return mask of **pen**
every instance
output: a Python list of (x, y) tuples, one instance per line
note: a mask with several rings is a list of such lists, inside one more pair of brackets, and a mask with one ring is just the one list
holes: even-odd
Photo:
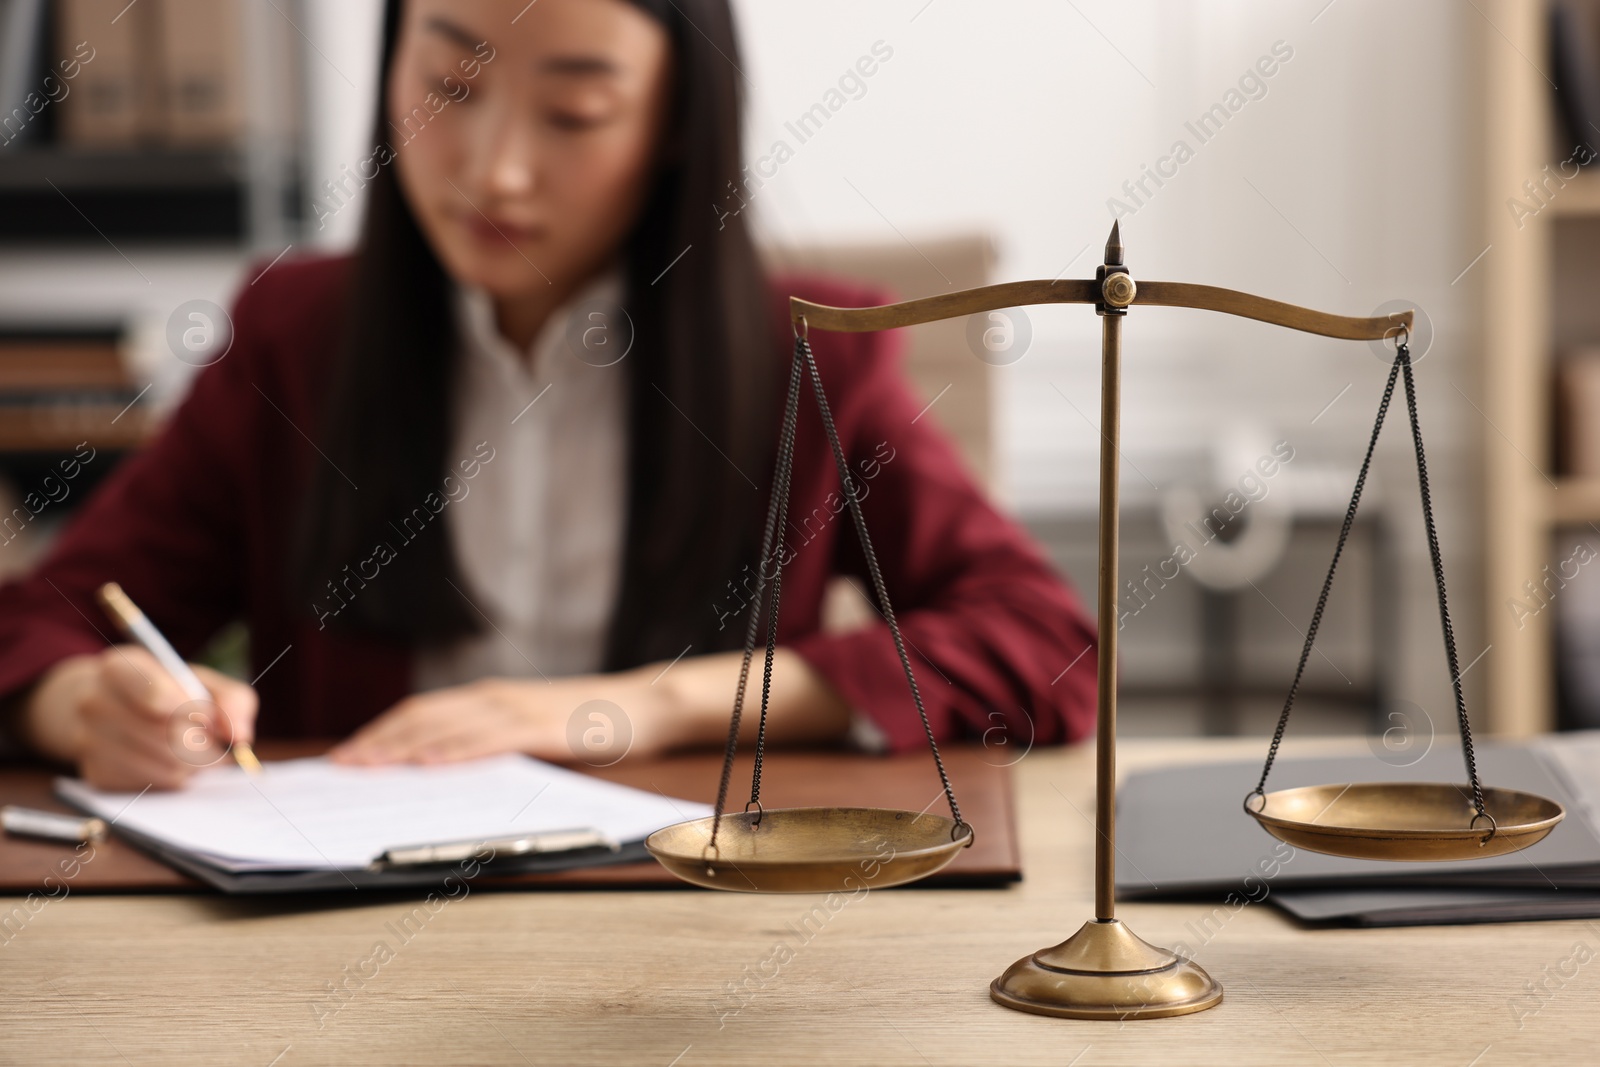
[(88, 818), (27, 808), (15, 805), (0, 806), (0, 824), (9, 834), (52, 840), (71, 842), (99, 841), (105, 837), (108, 829), (106, 822), (98, 818)]
[[(125, 633), (152, 654), (191, 699), (212, 702), (212, 695), (200, 679), (148, 618), (131, 600), (117, 583), (109, 582), (100, 587), (97, 596), (103, 608)], [(231, 747), (237, 764), (249, 774), (260, 774), (261, 766), (248, 742), (235, 740)]]

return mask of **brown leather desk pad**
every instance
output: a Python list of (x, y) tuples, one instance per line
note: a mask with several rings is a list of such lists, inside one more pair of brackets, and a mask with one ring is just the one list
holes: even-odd
[[(883, 757), (833, 751), (771, 751), (764, 760), (762, 802), (768, 808), (800, 806), (877, 806), (948, 813), (931, 756), (925, 752)], [(210, 892), (212, 888), (116, 837), (82, 850), (75, 870), (69, 865), (78, 846), (0, 834), (0, 894), (83, 892)], [(976, 841), (941, 872), (918, 884), (936, 886), (993, 886), (1021, 880), (1009, 767), (999, 765), (999, 755), (976, 745), (941, 748), (964, 817), (976, 830)], [(621, 889), (685, 887), (652, 860), (544, 872), (494, 875), (489, 867), (473, 884), (484, 888)], [(588, 770), (599, 777), (674, 797), (714, 804), (721, 763), (721, 754), (694, 754)], [(0, 802), (56, 811), (71, 810), (53, 795), (52, 782), (61, 770), (35, 765), (11, 764), (0, 767)], [(261, 742), (257, 753), (268, 760), (315, 754), (328, 746), (312, 742)], [(729, 791), (729, 811), (742, 810), (749, 791), (751, 757), (743, 754), (736, 762)]]

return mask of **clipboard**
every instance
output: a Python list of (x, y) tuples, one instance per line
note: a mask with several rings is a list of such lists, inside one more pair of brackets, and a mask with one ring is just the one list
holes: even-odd
[[(408, 892), (442, 886), (457, 873), (454, 868), (229, 874), (180, 856), (165, 855), (154, 842), (142, 841), (113, 825), (111, 838), (96, 845), (74, 846), (0, 835), (0, 894), (221, 892), (240, 895), (394, 890)], [(836, 802), (921, 809), (938, 789), (921, 754), (882, 756), (833, 750), (785, 750), (767, 753), (766, 762), (784, 771), (770, 779), (772, 807)], [(999, 754), (975, 744), (951, 747), (945, 754), (948, 771), (962, 790), (964, 812), (981, 831), (975, 844), (937, 876), (921, 884), (933, 888), (995, 888), (1018, 882), (1022, 877), (1010, 768)], [(470, 881), (475, 890), (685, 889), (684, 885), (646, 855), (640, 843), (621, 843), (617, 852), (539, 854), (487, 864)], [(704, 802), (711, 801), (721, 754), (705, 753), (581, 770), (614, 782)], [(42, 764), (0, 764), (0, 801), (50, 810), (69, 810), (52, 795), (51, 782), (63, 769)], [(322, 754), (332, 742), (261, 741), (256, 752), (268, 761)], [(739, 760), (748, 774), (748, 756)]]
[[(561, 871), (600, 865), (631, 863), (649, 859), (642, 842), (585, 844), (568, 847), (536, 849), (510, 856), (497, 855), (492, 861), (479, 864), (480, 870), (468, 876), (466, 865), (483, 845), (493, 847), (498, 842), (454, 842), (449, 844), (472, 850), (455, 862), (423, 862), (379, 864), (364, 868), (299, 871), (228, 872), (132, 830), (113, 828), (113, 835), (201, 883), (229, 894), (270, 894), (380, 889), (406, 889), (446, 887), (452, 882), (475, 881), (487, 874), (491, 879)], [(439, 845), (415, 846), (416, 851), (440, 849)]]

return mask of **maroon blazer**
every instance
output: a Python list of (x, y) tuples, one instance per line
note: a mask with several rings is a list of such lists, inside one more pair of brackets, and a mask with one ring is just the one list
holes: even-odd
[[(320, 462), (312, 437), (339, 327), (346, 258), (281, 263), (241, 293), (234, 312), (235, 344), (223, 359), (199, 373), (190, 393), (151, 444), (123, 462), (84, 504), (37, 570), (0, 588), (0, 697), (14, 693), (65, 656), (102, 650), (110, 631), (92, 597), (100, 583), (118, 580), (182, 654), (192, 655), (232, 619), (246, 620), (262, 706), (258, 730), (262, 737), (345, 736), (410, 692), (410, 648), (391, 640), (320, 628), (312, 605), (296, 610), (282, 594), (290, 532), (312, 464)], [(866, 489), (865, 516), (936, 737), (977, 736), (1016, 748), (1079, 739), (1093, 728), (1096, 675), (1095, 627), (1022, 530), (990, 506), (901, 377), (891, 335), (812, 332), (813, 347), (846, 453)], [(863, 632), (840, 635), (819, 632), (824, 585), (831, 574), (849, 574), (863, 591), (871, 588), (850, 517), (842, 510), (835, 464), (808, 393), (797, 434), (779, 639), (813, 665), (849, 703), (878, 722), (897, 751), (926, 744), (887, 626), (880, 618)], [(787, 368), (791, 349), (785, 300), (790, 293), (845, 307), (880, 302), (880, 295), (811, 278), (774, 285), (775, 321), (785, 325), (772, 353)], [(750, 595), (733, 586), (719, 612), (737, 612)]]

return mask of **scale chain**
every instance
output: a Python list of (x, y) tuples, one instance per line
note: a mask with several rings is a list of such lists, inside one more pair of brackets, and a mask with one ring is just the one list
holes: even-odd
[(781, 477), (792, 461), (793, 444), (797, 422), (799, 394), (802, 374), (802, 366), (797, 353), (792, 363), (775, 469), (775, 490), (769, 506), (758, 565), (757, 581), (746, 629), (740, 675), (733, 706), (708, 850), (715, 847), (730, 781), (749, 675), (766, 589), (766, 571), (776, 533), (780, 498), (788, 495), (776, 492), (776, 479)]
[(1330, 593), (1336, 570), (1354, 521), (1376, 446), (1395, 387), (1400, 368), (1398, 359), (1391, 369), (1379, 407), (1374, 427), (1337, 540), (1331, 563), (1323, 584), (1308, 628), (1296, 671), (1275, 731), (1258, 786), (1245, 798), (1259, 794), (1264, 796), (1266, 782), (1282, 740)]
[(1478, 778), (1469, 719), (1464, 701), (1456, 642), (1448, 607), (1441, 552), (1437, 535), (1416, 400), (1413, 370), (1408, 345), (1403, 342), (1398, 346), (1397, 361), (1402, 369), (1410, 421), (1417, 459), (1420, 494), (1432, 566), (1435, 578), (1445, 647), (1464, 754), (1476, 811), (1479, 816), (1487, 816), (1482, 788)]
[(1441, 553), (1438, 542), (1417, 407), (1412, 360), (1407, 342), (1401, 339), (1383, 393), (1372, 433), (1322, 588), (1307, 631), (1298, 665), (1272, 739), (1258, 785), (1246, 797), (1246, 807), (1253, 796), (1265, 796), (1265, 786), (1282, 740), (1325, 609), (1338, 564), (1352, 528), (1380, 433), (1398, 380), (1402, 375), (1418, 468), (1420, 494), (1439, 603), (1448, 666), (1450, 671), (1459, 728), (1477, 817), (1490, 818), (1492, 837), (1494, 819), (1486, 812), (1462, 690), (1457, 651), (1448, 608)]
[(746, 802), (745, 811), (754, 803), (757, 807), (757, 825), (764, 811), (759, 799), (764, 760), (764, 747), (769, 708), (772, 674), (775, 656), (781, 587), (783, 549), (781, 531), (785, 529), (790, 494), (794, 440), (797, 428), (800, 385), (799, 354), (801, 346), (809, 344), (802, 338), (797, 338), (795, 354), (791, 362), (791, 395), (786, 404), (778, 470), (774, 488), (776, 512), (776, 528), (780, 533), (776, 541), (777, 559), (769, 555), (770, 547), (763, 553), (762, 568), (773, 565), (769, 597), (768, 625), (759, 721), (755, 746), (750, 799)]
[(803, 353), (823, 423), (847, 500), (880, 608), (889, 628), (940, 777), (944, 793), (956, 825), (952, 830), (953, 837), (964, 827), (971, 833), (971, 828), (963, 819), (914, 676), (905, 645), (867, 529), (858, 496), (857, 484), (852, 477), (843, 451), (808, 338), (801, 336), (797, 342), (797, 357)]
[[(807, 336), (797, 333), (775, 471), (774, 488), (765, 527), (753, 606), (747, 623), (742, 664), (730, 724), (708, 850), (715, 848), (728, 790), (759, 623), (765, 609), (767, 629), (759, 728), (757, 733), (750, 799), (745, 807), (757, 806), (756, 824), (761, 818), (760, 790), (781, 589), (782, 558), (772, 556), (777, 533), (785, 523), (791, 487), (792, 462), (798, 418), (798, 401), (802, 374), (808, 370), (824, 427), (878, 600), (890, 630), (956, 825), (952, 833), (971, 828), (963, 819), (933, 733), (861, 511), (856, 484), (851, 476)], [(770, 562), (773, 571), (769, 591), (766, 571)]]

